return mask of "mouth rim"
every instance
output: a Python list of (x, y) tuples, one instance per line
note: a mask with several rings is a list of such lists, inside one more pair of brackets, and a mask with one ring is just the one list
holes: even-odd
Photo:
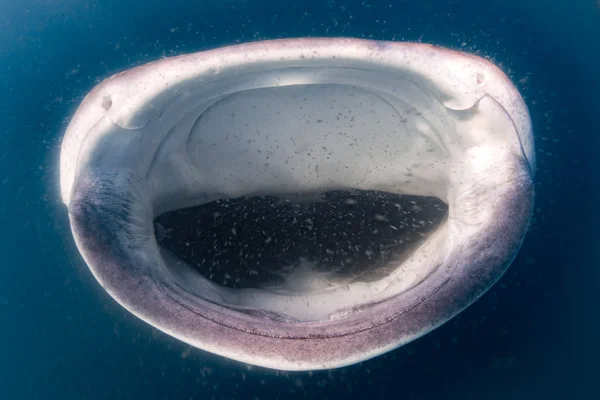
[[(463, 170), (455, 174), (458, 181), (471, 173), (476, 177), (485, 172), (497, 174), (496, 165), (503, 161), (502, 171), (511, 171), (509, 179), (500, 179), (506, 184), (493, 190), (497, 199), (491, 203), (501, 206), (492, 213), (501, 219), (486, 237), (474, 239), (470, 249), (454, 244), (429, 281), (436, 283), (428, 295), (407, 303), (405, 299), (395, 298), (393, 304), (388, 301), (372, 305), (368, 311), (379, 318), (361, 324), (347, 318), (342, 320), (342, 328), (334, 333), (331, 325), (309, 324), (310, 332), (288, 333), (277, 330), (286, 322), (270, 324), (268, 329), (254, 329), (256, 320), (246, 317), (232, 323), (215, 315), (228, 316), (222, 310), (207, 308), (211, 312), (198, 312), (173, 295), (172, 288), (161, 284), (151, 268), (144, 274), (139, 265), (158, 264), (158, 247), (149, 240), (134, 253), (130, 250), (136, 236), (149, 238), (148, 227), (143, 224), (133, 228), (130, 222), (141, 219), (152, 222), (152, 206), (137, 200), (143, 191), (139, 178), (127, 170), (106, 169), (99, 175), (90, 174), (65, 163), (84, 148), (84, 137), (77, 137), (82, 119), (91, 117), (78, 112), (68, 129), (61, 151), (61, 184), (63, 200), (68, 207), (71, 224), (77, 246), (96, 278), (113, 298), (138, 317), (169, 334), (197, 347), (235, 359), (272, 368), (296, 370), (315, 369), (346, 365), (375, 356), (415, 339), (456, 315), (479, 297), (501, 276), (516, 254), (525, 234), (533, 205), (533, 174), (535, 163), (532, 151), (533, 141), (524, 144), (520, 138), (520, 157), (508, 151), (491, 164), (476, 164), (477, 172)], [(294, 39), (268, 42), (276, 46), (295, 48), (310, 45), (332, 47), (340, 45), (366, 47), (367, 51), (417, 51), (450, 54), (486, 67), (487, 81), (509, 79), (486, 60), (423, 44), (387, 43), (358, 40), (340, 41), (336, 39)], [(526, 136), (531, 134), (528, 115), (514, 119), (510, 107), (527, 110), (521, 97), (508, 80), (507, 95), (478, 95), (473, 107), (483, 99), (498, 103), (510, 118), (518, 135)], [(83, 102), (80, 111), (100, 96), (103, 110), (118, 108), (118, 98), (107, 101), (103, 91), (97, 88)], [(200, 337), (208, 328), (225, 334), (226, 339)], [(202, 319), (198, 326), (181, 321), (183, 313), (189, 317), (190, 313)], [(143, 303), (141, 293), (153, 294), (158, 309)], [(109, 79), (109, 84), (117, 84), (117, 79), (131, 79), (130, 71)], [(230, 47), (246, 52), (260, 45), (248, 44)], [(108, 118), (94, 123), (94, 127), (114, 121), (119, 119)], [(323, 343), (336, 346), (335, 351), (323, 352)], [(267, 344), (285, 344), (283, 348), (266, 349)], [(490, 241), (492, 236), (505, 246), (501, 249)], [(473, 258), (465, 266), (465, 250)], [(249, 342), (259, 337), (265, 340), (256, 345)], [(124, 188), (115, 199), (114, 187)], [(470, 196), (457, 190), (452, 196)], [(478, 248), (483, 254), (474, 256), (474, 248)], [(175, 310), (173, 303), (187, 311)], [(451, 306), (442, 306), (443, 301), (450, 301)], [(479, 271), (472, 271), (475, 264), (479, 265)], [(355, 310), (356, 316), (367, 310)], [(218, 343), (228, 342), (224, 349)], [(456, 197), (448, 206), (456, 205)], [(262, 328), (268, 325), (261, 319)], [(498, 260), (498, 252), (505, 255)], [(492, 267), (484, 266), (486, 260)], [(502, 228), (509, 232), (499, 232)]]

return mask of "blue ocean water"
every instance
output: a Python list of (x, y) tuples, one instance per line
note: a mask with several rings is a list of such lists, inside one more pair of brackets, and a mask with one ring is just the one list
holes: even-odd
[[(487, 0), (285, 1), (81, 0), (0, 0), (0, 119), (3, 133), (0, 151), (0, 209), (2, 262), (0, 266), (0, 399), (291, 399), (308, 397), (321, 399), (390, 397), (408, 399), (459, 398), (463, 399), (600, 398), (597, 381), (599, 356), (600, 254), (597, 239), (599, 187), (600, 65), (600, 6), (593, 0)], [(392, 40), (421, 41), (473, 52), (491, 58), (512, 78), (528, 103), (533, 121), (538, 162), (534, 221), (520, 252), (507, 274), (481, 299), (449, 323), (413, 343), (381, 357), (346, 368), (308, 373), (288, 373), (247, 366), (199, 351), (161, 333), (127, 313), (99, 287), (76, 250), (58, 190), (58, 159), (61, 137), (78, 104), (93, 86), (113, 73), (159, 58), (252, 40), (301, 36), (346, 36)]]

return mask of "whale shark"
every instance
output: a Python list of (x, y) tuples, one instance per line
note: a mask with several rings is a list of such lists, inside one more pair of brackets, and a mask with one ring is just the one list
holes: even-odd
[(509, 78), (489, 60), (469, 53), (428, 44), (344, 38), (298, 38), (250, 42), (162, 59), (117, 73), (95, 86), (77, 108), (65, 132), (60, 151), (60, 191), (77, 249), (101, 287), (124, 308), (155, 328), (198, 349), (257, 366), (285, 370), (314, 370), (342, 367), (381, 355), (408, 343), (443, 325), (483, 295), (503, 274), (516, 256), (527, 231), (534, 203), (535, 155), (531, 120), (525, 102)]

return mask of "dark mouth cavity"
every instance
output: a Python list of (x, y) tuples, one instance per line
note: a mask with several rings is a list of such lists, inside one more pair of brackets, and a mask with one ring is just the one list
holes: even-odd
[(355, 282), (371, 282), (383, 278), (407, 258), (437, 229), (447, 216), (448, 206), (438, 198), (396, 194), (379, 191), (350, 190), (346, 191), (330, 191), (319, 195), (261, 196), (219, 200), (199, 206), (167, 212), (157, 217), (154, 222), (154, 230), (159, 246), (173, 254), (206, 278), (222, 286), (235, 289), (252, 288), (276, 288), (283, 284), (287, 276), (309, 265), (312, 272), (321, 273), (326, 281), (348, 284)]

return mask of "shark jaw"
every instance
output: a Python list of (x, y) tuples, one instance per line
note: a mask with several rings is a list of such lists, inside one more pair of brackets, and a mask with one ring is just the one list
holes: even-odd
[(61, 193), (68, 210), (76, 245), (97, 280), (114, 299), (141, 319), (172, 336), (201, 349), (254, 365), (290, 370), (333, 368), (365, 360), (410, 342), (446, 322), (486, 292), (508, 267), (525, 236), (533, 204), (534, 154), (530, 119), (524, 102), (508, 78), (490, 62), (471, 55), (429, 45), (349, 39), (291, 39), (244, 44), (162, 60), (117, 74), (98, 85), (82, 102), (66, 132), (61, 152)]

